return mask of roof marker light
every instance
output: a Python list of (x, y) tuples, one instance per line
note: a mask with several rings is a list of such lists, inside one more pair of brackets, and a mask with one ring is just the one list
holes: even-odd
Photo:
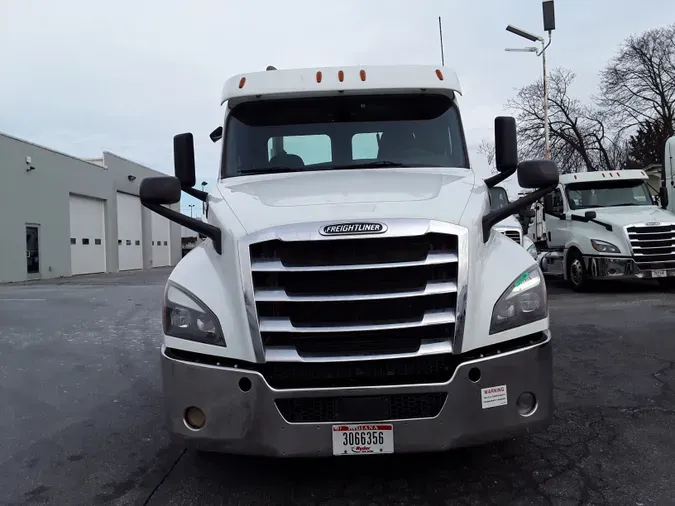
[(613, 175), (611, 172), (609, 173), (610, 177), (613, 177)]
[(338, 73), (338, 78), (340, 82), (343, 82), (344, 80), (344, 73), (341, 69)]
[(575, 175), (573, 176), (576, 181), (577, 177), (577, 176)]
[(440, 81), (441, 79), (441, 82), (444, 78), (444, 77), (440, 69), (436, 69), (436, 74)]
[(361, 81), (365, 81), (366, 79), (366, 74), (365, 70), (360, 70), (360, 75)]
[(243, 76), (240, 80), (239, 85), (239, 89), (243, 88), (246, 82), (246, 78), (244, 77)]
[(619, 172), (616, 173), (618, 178), (619, 176), (620, 178), (620, 173)]
[(603, 178), (607, 176), (605, 174), (603, 171), (602, 176)]
[(317, 71), (316, 75), (316, 79), (317, 83), (321, 83), (322, 79), (322, 73), (321, 71)]

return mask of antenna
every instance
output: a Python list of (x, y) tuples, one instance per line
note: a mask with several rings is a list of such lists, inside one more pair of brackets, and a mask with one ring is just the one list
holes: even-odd
[(439, 25), (440, 44), (441, 56), (441, 63), (443, 67), (444, 65), (444, 51), (443, 42), (442, 23), (440, 15), (438, 19)]

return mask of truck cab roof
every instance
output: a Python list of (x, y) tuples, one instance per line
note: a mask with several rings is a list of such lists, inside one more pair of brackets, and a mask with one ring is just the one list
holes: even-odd
[(309, 96), (327, 96), (341, 94), (394, 93), (415, 91), (420, 92), (430, 91), (447, 95), (462, 94), (460, 84), (455, 71), (447, 67), (423, 65), (368, 65), (360, 66), (324, 67), (262, 71), (239, 74), (232, 77), (225, 82), (221, 97), (221, 105), (227, 102), (230, 107), (244, 101)]
[(560, 184), (565, 185), (572, 183), (587, 182), (603, 181), (615, 179), (620, 180), (633, 179), (648, 180), (648, 176), (643, 170), (635, 169), (631, 169), (627, 170), (600, 171), (588, 172), (584, 172), (560, 175), (559, 180)]

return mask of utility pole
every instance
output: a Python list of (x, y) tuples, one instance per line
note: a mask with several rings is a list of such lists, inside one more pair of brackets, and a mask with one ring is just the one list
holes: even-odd
[(507, 31), (533, 42), (537, 42), (541, 43), (542, 49), (539, 51), (532, 47), (515, 49), (506, 47), (505, 51), (518, 52), (533, 52), (538, 56), (542, 56), (543, 78), (543, 100), (544, 122), (545, 152), (546, 159), (550, 161), (550, 141), (548, 111), (549, 107), (549, 82), (547, 70), (546, 53), (546, 49), (551, 45), (551, 33), (555, 28), (554, 0), (543, 0), (542, 4), (544, 29), (548, 34), (548, 42), (546, 43), (543, 37), (536, 35), (510, 25), (506, 26)]

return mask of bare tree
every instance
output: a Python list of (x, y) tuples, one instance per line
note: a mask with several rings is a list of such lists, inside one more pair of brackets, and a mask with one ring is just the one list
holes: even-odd
[(485, 158), (491, 170), (491, 174), (495, 174), (497, 171), (494, 165), (496, 155), (494, 142), (486, 139), (483, 139), (477, 149), (478, 154), (483, 155)]
[(607, 117), (619, 131), (643, 127), (649, 122), (656, 121), (665, 126), (664, 134), (667, 138), (675, 133), (675, 24), (646, 31), (639, 35), (628, 37), (621, 46), (615, 57), (611, 59), (601, 72), (600, 94), (597, 102), (606, 112)]
[[(585, 105), (570, 95), (570, 88), (576, 76), (571, 70), (559, 68), (552, 71), (549, 77), (549, 126), (551, 157), (557, 164), (561, 173), (610, 169), (617, 168), (623, 164), (623, 143), (620, 136), (606, 128), (606, 116), (598, 109)], [(519, 149), (521, 158), (543, 158), (545, 154), (543, 96), (543, 79), (520, 89), (515, 98), (508, 101), (506, 107), (516, 115), (518, 122)]]

